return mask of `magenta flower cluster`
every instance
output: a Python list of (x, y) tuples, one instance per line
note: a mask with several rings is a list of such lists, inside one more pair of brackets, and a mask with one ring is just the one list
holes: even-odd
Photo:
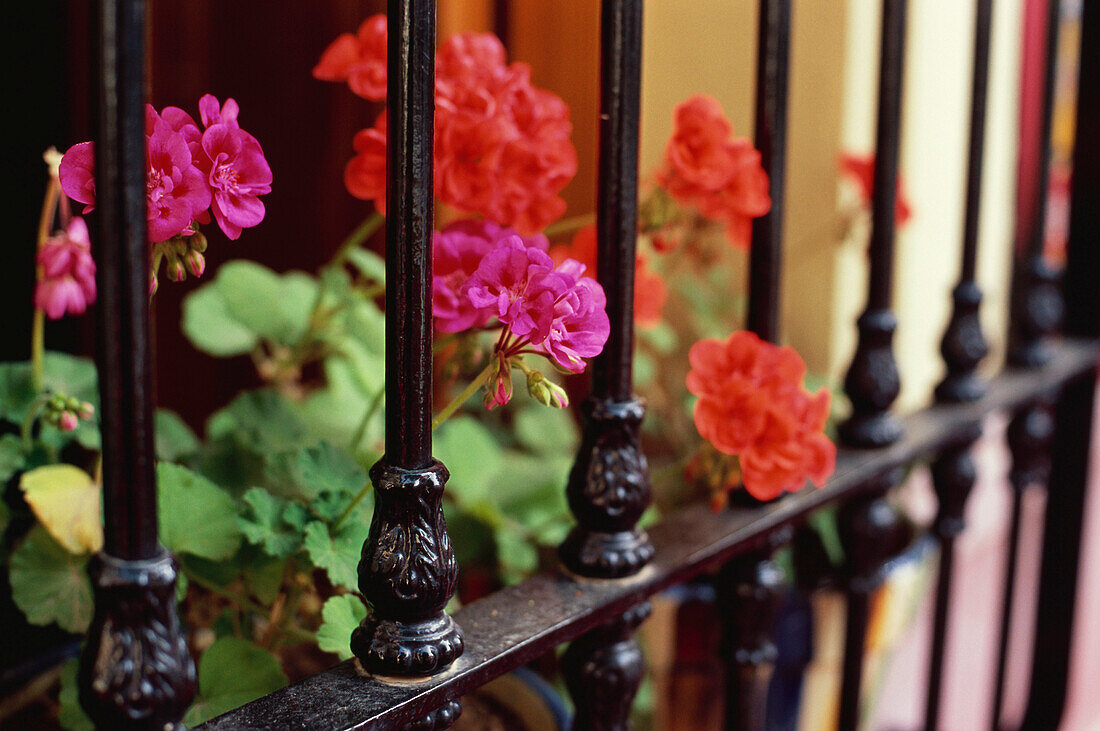
[(36, 285), (34, 299), (36, 308), (44, 312), (49, 319), (58, 320), (67, 314), (76, 315), (83, 314), (89, 305), (94, 303), (96, 298), (96, 266), (91, 253), (87, 226), (81, 217), (73, 217), (65, 230), (47, 239), (38, 251), (36, 264), (41, 268), (41, 275)]
[[(526, 354), (541, 355), (566, 372), (579, 373), (585, 369), (585, 360), (601, 353), (610, 331), (603, 288), (593, 279), (584, 275), (586, 266), (570, 258), (556, 266), (547, 253), (548, 243), (544, 236), (523, 237), (492, 222), (470, 220), (452, 224), (434, 236), (433, 305), (437, 330), (452, 333), (486, 326), (495, 319), (502, 330), (494, 352), (496, 368), (489, 387), (488, 406), (507, 404), (512, 392), (510, 370), (513, 365), (528, 372), (529, 388), (545, 389), (551, 387), (516, 360)], [(564, 394), (558, 389), (547, 398), (564, 406)]]
[[(258, 196), (271, 192), (272, 172), (257, 139), (240, 128), (237, 119), (240, 108), (232, 98), (221, 105), (214, 96), (207, 94), (198, 102), (203, 129), (182, 109), (169, 106), (159, 113), (150, 105), (146, 106), (147, 169), (146, 173), (147, 235), (151, 242), (160, 243), (181, 234), (188, 235), (194, 232), (193, 223), (208, 223), (211, 211), (219, 226), (230, 239), (237, 239), (244, 228), (255, 226), (263, 220), (266, 211)], [(70, 198), (85, 204), (84, 213), (94, 208), (96, 198), (93, 142), (82, 142), (71, 147), (62, 158), (59, 173), (62, 189)]]

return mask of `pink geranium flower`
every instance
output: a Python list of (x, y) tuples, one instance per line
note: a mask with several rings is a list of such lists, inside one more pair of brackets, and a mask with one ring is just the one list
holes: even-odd
[(207, 128), (203, 134), (202, 147), (209, 159), (201, 161), (200, 166), (207, 170), (208, 182), (213, 192), (211, 209), (219, 226), (231, 240), (239, 239), (242, 229), (258, 225), (265, 217), (265, 208), (258, 196), (271, 192), (272, 174), (258, 141), (248, 133), (223, 122)]
[[(147, 235), (151, 242), (164, 241), (180, 233), (210, 206), (211, 192), (193, 161), (192, 151), (197, 128), (183, 111), (170, 107), (169, 120), (162, 118), (151, 105), (146, 105), (147, 170), (146, 175), (147, 218)], [(70, 198), (85, 204), (84, 214), (94, 209), (95, 199), (94, 145), (90, 141), (72, 146), (62, 159), (59, 169), (61, 188)]]
[(581, 373), (585, 368), (584, 358), (594, 357), (602, 351), (610, 332), (609, 318), (606, 313), (606, 298), (602, 288), (593, 278), (581, 276), (584, 266), (569, 260), (558, 269), (559, 274), (566, 268), (580, 269), (568, 290), (555, 302), (553, 319), (547, 338), (535, 348), (544, 352), (558, 365), (571, 373)]
[(35, 307), (44, 312), (51, 319), (59, 319), (67, 314), (80, 315), (96, 300), (95, 264), (91, 254), (88, 230), (82, 218), (74, 217), (65, 231), (48, 239), (38, 253), (37, 264), (42, 268), (42, 275), (37, 283), (35, 293)]
[[(491, 310), (474, 305), (462, 290), (468, 280), (477, 270), (484, 256), (495, 248), (504, 237), (518, 235), (514, 230), (500, 226), (492, 221), (472, 219), (454, 222), (435, 234), (433, 242), (433, 313), (437, 330), (450, 333), (459, 332), (486, 324), (494, 316)], [(528, 246), (534, 246), (544, 251), (548, 248), (548, 241), (543, 235), (521, 239)]]
[(486, 309), (508, 327), (513, 334), (533, 343), (541, 342), (548, 336), (555, 315), (554, 307), (558, 297), (564, 294), (571, 283), (568, 278), (555, 272), (553, 262), (545, 251), (535, 247), (527, 246), (519, 236), (508, 236), (497, 248), (485, 255), (474, 274), (470, 278), (464, 292), (474, 307)]

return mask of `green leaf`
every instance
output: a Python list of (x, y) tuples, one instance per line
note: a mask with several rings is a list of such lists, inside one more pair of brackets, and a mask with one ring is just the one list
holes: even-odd
[(255, 262), (236, 260), (222, 264), (214, 281), (186, 296), (183, 305), (183, 331), (196, 347), (212, 355), (224, 357), (250, 352), (262, 338), (286, 345), (295, 345), (306, 332), (317, 296), (318, 284), (314, 278), (302, 272), (291, 272), (281, 275)]
[(490, 497), (497, 478), (503, 468), (502, 449), (485, 426), (471, 417), (461, 416), (452, 418), (439, 428), (434, 436), (434, 453), (447, 467), (451, 475), (448, 487), (450, 493), (463, 502), (475, 502)]
[(316, 566), (325, 570), (332, 584), (354, 589), (358, 582), (357, 568), (363, 543), (369, 532), (369, 524), (350, 522), (334, 537), (330, 535), (329, 528), (319, 521), (313, 521), (306, 526), (303, 546)]
[(515, 437), (520, 444), (536, 454), (574, 454), (580, 439), (578, 427), (568, 409), (547, 408), (527, 401), (530, 405), (519, 410), (515, 418)]
[(271, 653), (242, 638), (234, 637), (222, 637), (217, 640), (203, 653), (198, 665), (199, 699), (186, 714), (184, 721), (186, 725), (193, 726), (283, 687), (289, 682), (277, 658)]
[(19, 437), (11, 434), (0, 435), (0, 484), (6, 483), (14, 474), (24, 467), (26, 460)]
[(192, 455), (199, 450), (200, 443), (196, 435), (178, 414), (170, 410), (161, 408), (156, 410), (154, 417), (155, 429), (155, 446), (158, 459), (170, 462), (175, 462)]
[(313, 498), (325, 493), (353, 497), (368, 483), (367, 473), (347, 454), (325, 440), (317, 445), (300, 449), (296, 452), (291, 475), (307, 498)]
[(251, 593), (264, 605), (270, 605), (275, 599), (281, 588), (287, 560), (274, 558), (264, 555), (259, 555), (250, 558), (245, 562), (244, 579)]
[(241, 532), (237, 523), (237, 506), (231, 496), (204, 477), (181, 466), (163, 462), (157, 466), (159, 530), (162, 543), (174, 553), (186, 553), (212, 560), (228, 559), (235, 553), (241, 542)]
[(302, 545), (304, 528), (309, 517), (307, 509), (299, 504), (280, 499), (261, 487), (253, 487), (242, 496), (247, 508), (238, 521), (243, 534), (250, 543), (260, 546), (271, 556), (284, 557), (294, 553)]
[(503, 579), (508, 584), (515, 584), (535, 572), (538, 566), (538, 554), (534, 546), (515, 530), (510, 528), (501, 528), (494, 532), (494, 536), (497, 547), (497, 556)]
[(361, 600), (353, 594), (331, 596), (324, 604), (322, 610), (322, 623), (317, 632), (317, 642), (321, 650), (337, 654), (341, 660), (349, 659), (352, 655), (350, 647), (350, 638), (352, 631), (367, 617), (367, 609)]
[(183, 299), (181, 329), (195, 348), (215, 357), (229, 357), (249, 353), (259, 344), (259, 335), (236, 320), (230, 313), (227, 305), (213, 281), (191, 292)]
[(215, 438), (231, 433), (240, 443), (262, 454), (269, 454), (300, 446), (307, 437), (305, 428), (284, 397), (271, 390), (264, 389), (241, 394), (222, 410), (212, 415), (207, 425), (208, 437)]
[(60, 682), (58, 722), (68, 731), (94, 731), (94, 725), (84, 712), (78, 701), (78, 686), (77, 677), (79, 662), (79, 658), (73, 658), (62, 665), (60, 672)]
[[(381, 383), (384, 379), (384, 363), (380, 370), (378, 389), (368, 396), (351, 364), (341, 356), (326, 357), (323, 367), (326, 384), (308, 395), (305, 399), (294, 406), (295, 412), (313, 435), (343, 445), (347, 445), (357, 431), (372, 397), (382, 389)], [(380, 405), (366, 429), (361, 444), (368, 446), (381, 439), (384, 419), (384, 403)]]
[(363, 277), (379, 284), (384, 284), (386, 273), (385, 260), (375, 252), (360, 248), (356, 248), (347, 251), (347, 261), (358, 270)]
[[(43, 390), (51, 392), (60, 392), (97, 406), (98, 400), (96, 373), (94, 362), (90, 359), (57, 352), (45, 352), (43, 360)], [(32, 385), (31, 366), (29, 362), (0, 363), (0, 417), (16, 424), (21, 423), (38, 395)], [(50, 426), (42, 431), (42, 439), (58, 449), (73, 440), (90, 449), (99, 449), (99, 438), (98, 429), (94, 421), (88, 422), (82, 421), (74, 432), (61, 432)]]
[(36, 526), (27, 535), (21, 544), (12, 554), (10, 564), (10, 580), (14, 602), (32, 624), (45, 625), (55, 623), (67, 632), (81, 633), (86, 630), (92, 616), (93, 602), (91, 583), (85, 571), (87, 556), (71, 554), (52, 538), (42, 526)]

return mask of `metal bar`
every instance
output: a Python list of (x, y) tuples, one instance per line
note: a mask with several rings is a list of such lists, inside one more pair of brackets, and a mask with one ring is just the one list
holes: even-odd
[(786, 144), (791, 6), (790, 0), (762, 0), (759, 9), (759, 20), (756, 89), (755, 143), (770, 184), (771, 209), (766, 215), (754, 220), (749, 261), (750, 277), (747, 328), (769, 342), (777, 342), (780, 299), (780, 281), (782, 254), (782, 236), (785, 193)]
[(413, 683), (363, 677), (352, 660), (214, 719), (201, 728), (219, 730), (264, 727), (354, 729), (393, 727), (419, 718), (448, 699), (455, 698), (622, 614), (647, 597), (713, 568), (759, 545), (768, 535), (826, 505), (848, 500), (866, 492), (874, 476), (942, 450), (959, 431), (980, 423), (988, 412), (1019, 409), (1067, 380), (1095, 370), (1100, 346), (1092, 340), (1057, 343), (1051, 364), (1040, 371), (1008, 371), (990, 380), (987, 396), (977, 402), (934, 406), (903, 418), (904, 437), (884, 450), (840, 449), (835, 473), (822, 489), (800, 491), (774, 503), (715, 512), (705, 505), (692, 505), (662, 520), (649, 531), (657, 551), (649, 569), (625, 581), (592, 581), (572, 578), (559, 572), (543, 573), (463, 607), (455, 616), (468, 633), (466, 658), (448, 672)]
[[(462, 629), (442, 610), (456, 590), (458, 569), (440, 503), (449, 474), (443, 464), (431, 457), (431, 394), (432, 348), (430, 284), (433, 223), (432, 167), (433, 163), (435, 0), (389, 0), (388, 81), (386, 316), (386, 455), (369, 471), (375, 490), (375, 511), (359, 564), (358, 587), (373, 609), (352, 635), (350, 647), (368, 672), (397, 676), (425, 676), (444, 670), (462, 654), (464, 647)], [(452, 704), (431, 710), (434, 724), (457, 716)]]
[(845, 389), (853, 405), (852, 415), (838, 427), (841, 440), (852, 446), (879, 447), (896, 441), (900, 436), (899, 422), (888, 410), (901, 389), (891, 340), (897, 325), (891, 306), (899, 148), (906, 5), (905, 0), (883, 0), (882, 34), (874, 175), (875, 183), (872, 198), (872, 228), (869, 249), (871, 263), (867, 308), (858, 320), (859, 340), (856, 352), (845, 380)]
[(386, 228), (386, 352), (387, 358), (385, 438), (388, 459), (395, 466), (412, 469), (427, 466), (431, 460), (432, 357), (431, 258), (434, 217), (433, 166), (435, 3), (424, 0), (389, 0), (388, 90)]
[(1033, 192), (1034, 199), (1024, 251), (1017, 256), (1013, 274), (1012, 308), (1013, 314), (1010, 324), (1008, 361), (1016, 366), (1039, 367), (1049, 361), (1050, 353), (1045, 340), (1057, 329), (1063, 314), (1063, 296), (1057, 285), (1057, 275), (1047, 262), (1044, 255), (1047, 205), (1049, 189), (1055, 75), (1057, 63), (1058, 33), (1060, 25), (1060, 0), (1048, 0), (1048, 8), (1042, 117), (1039, 144), (1039, 176)]
[(642, 602), (608, 623), (595, 628), (573, 642), (562, 656), (562, 669), (565, 682), (574, 701), (575, 711), (572, 728), (576, 731), (629, 731), (631, 706), (645, 671), (644, 657), (635, 636), (636, 629), (652, 613), (649, 602)]
[(838, 526), (845, 551), (847, 607), (843, 667), (838, 728), (842, 731), (853, 731), (859, 726), (866, 637), (872, 598), (884, 579), (883, 565), (904, 546), (906, 528), (893, 508), (885, 499), (888, 490), (901, 481), (901, 468), (893, 468), (872, 476), (863, 487), (864, 493), (842, 505), (838, 513)]
[(144, 86), (144, 3), (136, 0), (103, 0), (98, 7), (98, 57), (96, 135), (95, 141), (97, 212), (89, 221), (94, 225), (98, 264), (97, 345), (101, 418), (105, 520), (104, 551), (119, 559), (146, 559), (158, 554), (152, 413), (153, 396), (149, 323), (149, 266), (146, 230)]
[(607, 296), (607, 313), (612, 327), (603, 352), (593, 362), (593, 392), (594, 396), (622, 401), (633, 399), (632, 372), (634, 340), (633, 313), (637, 227), (638, 131), (640, 108), (642, 17), (642, 0), (603, 0), (601, 16), (601, 70), (597, 218), (597, 277)]
[(1045, 484), (1049, 475), (1050, 459), (1050, 446), (1054, 425), (1048, 408), (1040, 403), (1028, 405), (1018, 412), (1011, 421), (1006, 434), (1012, 458), (1009, 479), (1013, 495), (1010, 527), (999, 630), (998, 654), (991, 731), (999, 731), (1000, 716), (1002, 709), (1015, 590), (1023, 495), (1030, 486)]
[(582, 442), (565, 491), (578, 524), (561, 544), (559, 555), (567, 569), (584, 576), (615, 578), (634, 574), (651, 560), (654, 550), (645, 533), (634, 526), (651, 501), (648, 467), (638, 439), (645, 406), (632, 391), (634, 276), (635, 272), (638, 142), (642, 24), (642, 0), (603, 0), (601, 15), (601, 99), (597, 217), (597, 274), (607, 296), (610, 335), (604, 350), (593, 363), (593, 391), (582, 407), (584, 426)]
[[(1088, 455), (1094, 420), (1093, 407), (1096, 388), (1095, 371), (1066, 386), (1055, 412), (1055, 434), (1047, 506), (1030, 696), (1025, 728), (1056, 728), (1065, 702), (1080, 557), (1081, 534), (1088, 475)], [(1077, 106), (1077, 136), (1073, 159), (1074, 182), (1064, 286), (1066, 307), (1065, 332), (1095, 337), (1100, 333), (1100, 291), (1094, 279), (1100, 268), (1100, 251), (1095, 237), (1100, 216), (1095, 203), (1100, 192), (1100, 140), (1087, 132), (1100, 123), (1100, 5), (1093, 2), (1082, 3), (1080, 67)]]
[(972, 446), (980, 435), (980, 427), (974, 426), (939, 454), (932, 466), (933, 485), (939, 501), (938, 511), (932, 530), (938, 538), (941, 550), (938, 572), (933, 631), (931, 646), (924, 727), (928, 731), (935, 731), (938, 725), (948, 624), (948, 613), (951, 597), (952, 574), (956, 539), (965, 528), (964, 514), (966, 501), (975, 483), (977, 472), (971, 453)]
[(982, 293), (975, 280), (979, 225), (991, 25), (991, 0), (978, 0), (976, 8), (972, 93), (965, 213), (960, 278), (953, 292), (954, 306), (952, 316), (941, 343), (941, 352), (947, 366), (947, 374), (935, 391), (937, 399), (944, 401), (965, 401), (980, 398), (985, 386), (975, 369), (988, 353), (988, 345), (982, 332), (979, 311)]
[(99, 0), (95, 5), (92, 44), (94, 50), (95, 132), (97, 213), (92, 219), (98, 262), (97, 341), (105, 512), (104, 550), (88, 563), (95, 595), (95, 612), (79, 662), (79, 700), (99, 729), (176, 728), (195, 695), (195, 671), (180, 628), (175, 599), (176, 565), (158, 542), (153, 437), (153, 395), (149, 325), (149, 245), (146, 233), (146, 156), (144, 84), (145, 3), (141, 0)]

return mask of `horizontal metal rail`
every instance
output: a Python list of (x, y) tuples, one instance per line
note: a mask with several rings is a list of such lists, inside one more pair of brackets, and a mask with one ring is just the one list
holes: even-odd
[(432, 709), (546, 653), (670, 586), (683, 582), (761, 543), (770, 533), (820, 507), (853, 497), (880, 473), (930, 457), (992, 412), (1017, 410), (1096, 370), (1100, 344), (1091, 340), (1066, 340), (1053, 345), (1053, 360), (1039, 372), (1009, 369), (991, 380), (985, 398), (969, 403), (936, 405), (902, 418), (903, 436), (889, 447), (871, 450), (841, 449), (835, 474), (822, 489), (807, 489), (771, 504), (714, 513), (703, 505), (693, 505), (664, 519), (648, 531), (656, 550), (652, 564), (632, 578), (613, 580), (580, 579), (558, 573), (544, 573), (467, 605), (454, 615), (466, 633), (466, 652), (449, 670), (425, 680), (411, 681), (364, 676), (353, 659), (218, 717), (198, 727), (207, 731), (254, 729), (375, 729), (399, 727), (422, 717)]

